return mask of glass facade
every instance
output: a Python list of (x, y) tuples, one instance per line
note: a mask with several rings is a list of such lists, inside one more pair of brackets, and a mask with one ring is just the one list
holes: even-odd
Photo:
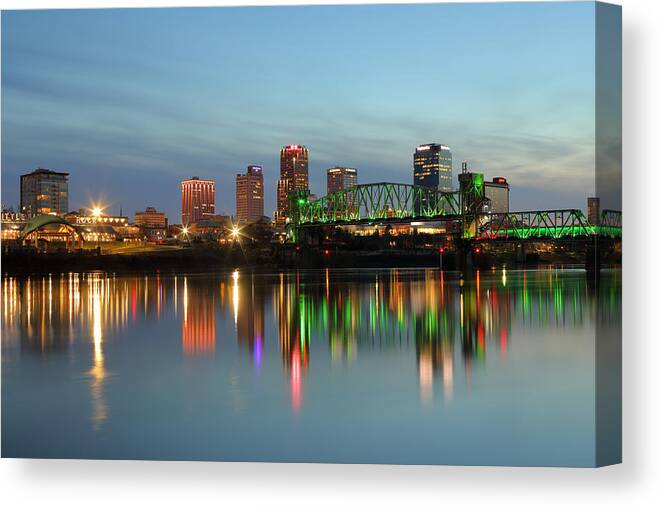
[(354, 168), (342, 167), (336, 166), (327, 170), (327, 194), (352, 187), (357, 185), (357, 170)]
[(502, 177), (498, 177), (489, 182), (485, 182), (484, 186), (485, 188), (485, 196), (489, 201), (489, 212), (494, 213), (509, 213), (509, 195), (510, 189), (506, 179)]
[(451, 149), (447, 146), (440, 144), (425, 144), (417, 147), (414, 156), (414, 175), (413, 184), (417, 185), (436, 188), (442, 192), (452, 192), (452, 156)]

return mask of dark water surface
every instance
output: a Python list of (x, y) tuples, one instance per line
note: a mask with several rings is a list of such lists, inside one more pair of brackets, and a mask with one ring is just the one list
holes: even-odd
[(2, 280), (2, 454), (6, 457), (86, 458), (541, 465), (592, 466), (595, 462), (595, 329), (619, 325), (621, 317), (621, 273), (605, 272), (598, 284), (587, 283), (583, 271), (548, 269), (536, 271), (483, 271), (464, 278), (436, 270), (312, 271), (254, 275), (244, 271), (224, 274), (164, 276), (117, 276), (102, 274), (76, 274)]

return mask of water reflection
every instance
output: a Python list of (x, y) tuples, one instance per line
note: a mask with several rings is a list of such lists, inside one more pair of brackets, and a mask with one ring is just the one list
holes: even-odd
[(92, 286), (88, 296), (91, 298), (92, 318), (93, 358), (92, 368), (87, 372), (91, 378), (90, 389), (93, 410), (92, 421), (92, 426), (95, 431), (101, 429), (108, 416), (108, 409), (104, 397), (104, 383), (108, 375), (104, 366), (102, 320), (103, 322), (102, 305), (105, 293), (107, 279), (103, 280), (98, 276), (93, 276), (90, 282)]
[(92, 353), (88, 373), (93, 429), (102, 429), (110, 416), (110, 407), (104, 396), (113, 369), (103, 351), (112, 342), (143, 323), (164, 320), (180, 323), (182, 356), (215, 356), (218, 329), (233, 329), (234, 336), (221, 335), (250, 356), (251, 368), (259, 372), (269, 360), (280, 356), (282, 379), (288, 387), (292, 413), (298, 413), (305, 408), (306, 385), (313, 365), (327, 364), (332, 368), (362, 368), (361, 359), (384, 351), (410, 351), (415, 358), (420, 401), (425, 406), (437, 400), (452, 402), (458, 385), (471, 386), (474, 373), (489, 361), (507, 362), (516, 343), (512, 338), (515, 328), (534, 337), (535, 329), (581, 327), (596, 320), (619, 323), (621, 294), (620, 274), (605, 274), (601, 285), (588, 286), (582, 273), (551, 269), (540, 271), (510, 271), (502, 270), (475, 273), (465, 278), (435, 270), (404, 270), (351, 272), (331, 271), (282, 273), (275, 275), (260, 275), (243, 272), (205, 276), (118, 276), (103, 274), (73, 274), (21, 279), (6, 277), (2, 279), (2, 352), (55, 354), (87, 341)]
[(215, 310), (216, 290), (206, 279), (194, 277), (184, 277), (182, 331), (182, 348), (185, 355), (206, 355), (215, 353), (216, 347), (216, 314)]
[(233, 304), (236, 312), (235, 319), (237, 338), (240, 347), (247, 349), (253, 359), (253, 364), (256, 369), (260, 369), (262, 365), (265, 334), (264, 310), (266, 294), (264, 284), (255, 284), (255, 275), (247, 275), (251, 277), (249, 282), (238, 284), (238, 276), (233, 278)]

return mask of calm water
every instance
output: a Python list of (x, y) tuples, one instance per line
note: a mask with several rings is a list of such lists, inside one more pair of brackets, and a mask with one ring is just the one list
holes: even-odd
[(595, 459), (595, 330), (620, 324), (621, 289), (620, 272), (605, 273), (597, 287), (587, 283), (582, 271), (548, 269), (539, 271), (483, 271), (461, 280), (458, 275), (434, 270), (316, 271), (255, 275), (245, 271), (218, 275), (140, 276), (77, 274), (2, 280), (2, 455), (8, 457), (125, 458), (196, 460), (305, 461), (593, 466)]

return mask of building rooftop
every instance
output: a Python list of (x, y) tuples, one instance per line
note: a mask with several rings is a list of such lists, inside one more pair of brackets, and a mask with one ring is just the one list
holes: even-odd
[(70, 174), (66, 172), (60, 172), (51, 170), (44, 168), (39, 167), (35, 170), (29, 173), (22, 175), (22, 176), (26, 176), (36, 174), (45, 174), (56, 175), (67, 176)]

